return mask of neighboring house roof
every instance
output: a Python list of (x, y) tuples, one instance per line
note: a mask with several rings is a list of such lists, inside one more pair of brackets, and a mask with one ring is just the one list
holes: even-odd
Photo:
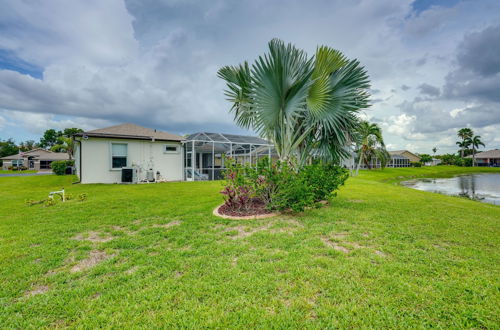
[(4, 157), (0, 159), (5, 160), (18, 160), (30, 157), (35, 160), (69, 160), (69, 154), (60, 152), (55, 152), (39, 148), (24, 152), (21, 152), (17, 154)]
[[(478, 158), (500, 158), (500, 149), (492, 149), (494, 150), (490, 150), (482, 152), (477, 153), (475, 156), (476, 160)], [(470, 155), (465, 158), (472, 158), (472, 155)]]
[(169, 133), (148, 128), (133, 124), (123, 124), (89, 131), (75, 134), (75, 136), (87, 136), (91, 137), (112, 138), (135, 139), (149, 140), (174, 141), (182, 141), (185, 139), (183, 137)]
[(411, 160), (411, 159), (420, 160), (420, 157), (417, 155), (407, 150), (396, 150), (394, 151), (388, 151), (388, 152), (391, 156), (396, 155), (400, 155), (405, 156)]

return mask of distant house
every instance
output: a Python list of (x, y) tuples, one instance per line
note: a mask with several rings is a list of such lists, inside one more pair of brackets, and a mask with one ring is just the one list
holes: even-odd
[(30, 170), (50, 170), (52, 161), (65, 160), (69, 160), (69, 156), (67, 153), (53, 152), (52, 151), (39, 148), (24, 152), (20, 152), (17, 154), (0, 158), (3, 162), (2, 170), (7, 170), (12, 167), (16, 168), (20, 166), (25, 167)]
[(435, 166), (441, 164), (442, 160), (441, 159), (433, 158), (432, 159), (432, 160), (424, 163), (425, 166)]
[[(399, 168), (400, 167), (408, 167), (412, 166), (411, 162), (416, 162), (420, 161), (420, 157), (417, 155), (407, 150), (398, 150), (396, 151), (388, 151), (391, 158), (386, 166), (389, 167)], [(375, 157), (370, 160), (370, 168), (381, 168), (381, 161)], [(367, 168), (366, 164), (362, 163), (360, 168)]]
[[(475, 155), (475, 158), (477, 166), (488, 166), (499, 167), (500, 165), (500, 149), (495, 149), (491, 150), (480, 152)], [(470, 155), (465, 158), (472, 158), (472, 155)]]
[(420, 157), (417, 155), (407, 150), (397, 150), (395, 151), (389, 151), (389, 153), (392, 157), (394, 155), (401, 156), (407, 159), (411, 162), (418, 162), (420, 161)]
[(183, 180), (183, 156), (182, 145), (183, 137), (176, 135), (132, 124), (124, 124), (75, 134), (73, 138), (75, 142), (75, 150), (74, 154), (76, 171), (81, 183), (114, 183), (146, 181), (172, 181)]

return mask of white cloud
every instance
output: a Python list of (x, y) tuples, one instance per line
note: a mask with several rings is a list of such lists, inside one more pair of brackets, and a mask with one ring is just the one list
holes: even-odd
[[(56, 127), (73, 124), (84, 127), (129, 122), (184, 133), (200, 130), (227, 131), (236, 129), (223, 94), (224, 84), (215, 74), (220, 66), (254, 59), (265, 51), (267, 42), (275, 36), (292, 43), (312, 54), (317, 45), (325, 44), (342, 50), (350, 57), (360, 59), (370, 74), (377, 101), (363, 116), (367, 119), (382, 123), (387, 144), (403, 148), (410, 140), (416, 149), (424, 149), (451, 134), (450, 125), (470, 124), (478, 129), (492, 123), (493, 105), (480, 109), (463, 100), (451, 102), (434, 90), (433, 99), (418, 98), (419, 86), (444, 86), (447, 74), (453, 70), (456, 48), (468, 31), (482, 29), (496, 18), (495, 8), (500, 8), (498, 1), (486, 0), (482, 4), (461, 2), (451, 8), (435, 6), (417, 15), (412, 11), (411, 0), (358, 1), (354, 2), (334, 1), (310, 3), (294, 0), (288, 2), (285, 11), (282, 4), (262, 0), (233, 2), (221, 0), (210, 2), (169, 0), (165, 1), (120, 0), (100, 1), (77, 1), (51, 0), (40, 2), (22, 2), (13, 0), (5, 2), (5, 9), (0, 14), (0, 23), (7, 28), (0, 35), (0, 48), (12, 51), (21, 59), (43, 68), (43, 80), (7, 70), (0, 70), (0, 107), (5, 121), (39, 131), (44, 124)], [(28, 125), (22, 114), (37, 124)], [(449, 150), (455, 146), (447, 141)]]
[(387, 128), (387, 132), (403, 137), (408, 135), (411, 131), (411, 125), (415, 120), (417, 116), (411, 116), (406, 114), (402, 114), (397, 116), (390, 116), (388, 119), (388, 123), (384, 123)]

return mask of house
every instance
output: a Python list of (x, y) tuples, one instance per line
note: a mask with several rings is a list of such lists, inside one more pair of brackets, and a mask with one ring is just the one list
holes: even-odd
[(395, 155), (400, 156), (409, 160), (410, 164), (412, 162), (419, 162), (421, 158), (417, 155), (407, 150), (398, 150), (394, 151), (389, 151), (390, 156)]
[(72, 137), (75, 142), (75, 149), (74, 153), (76, 173), (82, 183), (111, 183), (155, 181), (174, 181), (183, 180), (183, 137), (154, 129), (143, 127), (133, 124), (123, 124), (76, 134)]
[(25, 167), (30, 170), (50, 170), (52, 161), (65, 160), (69, 160), (69, 156), (67, 153), (53, 152), (49, 150), (39, 148), (24, 152), (20, 152), (17, 154), (0, 158), (3, 162), (2, 169), (7, 170), (10, 168), (16, 168), (20, 166)]
[[(480, 152), (475, 155), (475, 158), (477, 166), (486, 166), (499, 167), (500, 165), (500, 149), (495, 149), (491, 150)], [(465, 158), (472, 158), (472, 155), (470, 155)]]
[(432, 160), (424, 163), (425, 166), (435, 166), (441, 164), (442, 160), (441, 159), (433, 158), (432, 159)]
[[(411, 152), (407, 150), (398, 150), (396, 151), (388, 151), (390, 158), (389, 162), (387, 163), (386, 167), (391, 167), (395, 168), (402, 167), (408, 167), (412, 166), (411, 162), (416, 162), (420, 161), (420, 157)], [(380, 160), (376, 157), (375, 157), (370, 160), (370, 168), (380, 168), (381, 164)], [(364, 162), (360, 164), (360, 168), (368, 168)]]

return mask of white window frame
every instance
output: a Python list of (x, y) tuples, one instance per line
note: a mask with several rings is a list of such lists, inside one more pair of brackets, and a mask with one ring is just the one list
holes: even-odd
[(126, 147), (127, 152), (125, 156), (126, 158), (126, 165), (123, 167), (128, 167), (129, 162), (128, 149), (128, 143), (118, 142), (110, 142), (109, 145), (109, 165), (110, 171), (120, 171), (123, 169), (121, 168), (113, 168), (113, 156), (121, 157), (125, 157), (123, 156), (117, 155), (113, 155), (113, 145), (125, 145)]
[[(180, 152), (180, 145), (176, 144), (164, 144), (163, 147), (163, 153), (166, 154), (179, 154)], [(169, 151), (165, 149), (168, 147), (175, 147), (176, 149), (176, 151)]]

